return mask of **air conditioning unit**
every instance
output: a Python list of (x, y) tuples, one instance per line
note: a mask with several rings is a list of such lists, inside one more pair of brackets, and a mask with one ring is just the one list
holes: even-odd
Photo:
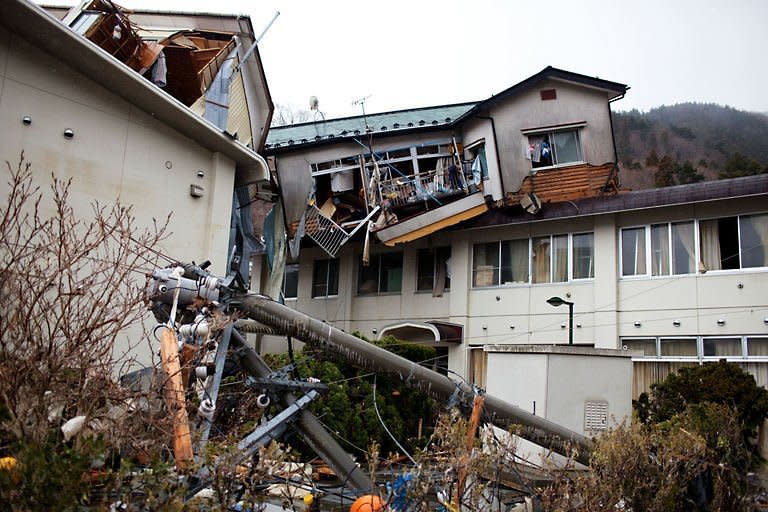
[(527, 194), (520, 200), (520, 204), (522, 208), (526, 211), (531, 214), (536, 214), (541, 208), (541, 203), (539, 199), (533, 192)]

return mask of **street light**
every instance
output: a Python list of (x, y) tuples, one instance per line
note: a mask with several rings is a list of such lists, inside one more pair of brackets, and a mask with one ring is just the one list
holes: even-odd
[(573, 345), (573, 309), (574, 303), (563, 299), (560, 297), (556, 296), (548, 299), (546, 302), (550, 304), (551, 306), (558, 307), (565, 304), (569, 306), (569, 345)]

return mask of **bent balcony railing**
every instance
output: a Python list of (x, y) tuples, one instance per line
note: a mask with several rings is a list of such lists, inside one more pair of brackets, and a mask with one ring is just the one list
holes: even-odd
[(382, 200), (389, 200), (391, 207), (397, 207), (425, 203), (429, 206), (440, 206), (444, 200), (459, 196), (467, 195), (477, 191), (476, 187), (466, 179), (464, 169), (456, 168), (439, 172), (434, 170), (420, 173), (416, 175), (400, 176), (388, 180), (384, 180), (379, 183), (379, 189)]

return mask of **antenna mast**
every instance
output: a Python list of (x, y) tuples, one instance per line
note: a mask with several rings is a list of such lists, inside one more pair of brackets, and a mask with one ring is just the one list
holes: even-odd
[(366, 129), (370, 129), (369, 128), (367, 121), (365, 110), (365, 103), (371, 96), (372, 95), (367, 95), (352, 102), (352, 105), (360, 105), (362, 110), (362, 114), (363, 116)]

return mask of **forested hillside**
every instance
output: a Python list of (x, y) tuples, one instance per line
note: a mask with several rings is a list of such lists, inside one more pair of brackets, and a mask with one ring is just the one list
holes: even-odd
[(614, 126), (623, 187), (636, 189), (665, 186), (768, 172), (768, 116), (761, 113), (751, 113), (713, 104), (685, 103), (671, 106), (662, 106), (645, 113), (636, 110), (614, 113)]

